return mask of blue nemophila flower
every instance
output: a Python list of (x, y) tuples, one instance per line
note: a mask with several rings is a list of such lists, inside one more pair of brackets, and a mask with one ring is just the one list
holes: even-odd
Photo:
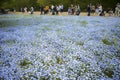
[[(120, 78), (119, 75), (119, 70), (120, 70), (119, 66), (120, 62), (119, 58), (120, 46), (120, 38), (119, 34), (120, 30), (119, 25), (120, 19), (116, 17), (109, 17), (111, 18), (102, 17), (72, 16), (48, 16), (32, 15), (34, 16), (28, 15), (0, 15), (1, 16), (0, 22), (2, 21), (6, 21), (6, 23), (2, 28), (0, 24), (0, 70), (1, 68), (0, 75), (0, 79), (6, 79), (4, 80), (13, 79), (32, 79), (36, 80), (39, 79), (70, 80), (74, 80), (79, 79), (81, 80), (86, 79), (84, 80), (93, 79), (104, 79), (102, 80), (110, 79), (114, 79), (116, 80)], [(9, 23), (13, 23), (10, 26)]]

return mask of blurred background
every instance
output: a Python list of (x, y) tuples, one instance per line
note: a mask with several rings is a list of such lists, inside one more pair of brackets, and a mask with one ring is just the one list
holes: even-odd
[(107, 11), (107, 10), (112, 9), (114, 11), (115, 8), (117, 3), (120, 2), (119, 0), (0, 0), (0, 9), (11, 9), (9, 10), (15, 9), (16, 11), (20, 11), (21, 8), (27, 7), (29, 10), (31, 6), (34, 7), (35, 11), (39, 11), (40, 6), (45, 6), (43, 7), (47, 6), (56, 5), (60, 5), (60, 4), (64, 5), (64, 11), (67, 11), (71, 4), (76, 5), (78, 5), (79, 4), (81, 8), (81, 11), (87, 11), (87, 6), (90, 2), (93, 6), (94, 4), (96, 8), (99, 3), (102, 4), (103, 8), (103, 9)]

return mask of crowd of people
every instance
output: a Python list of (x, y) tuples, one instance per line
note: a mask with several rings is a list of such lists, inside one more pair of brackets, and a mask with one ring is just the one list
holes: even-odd
[(104, 10), (103, 9), (102, 5), (99, 3), (96, 7), (95, 9), (95, 6), (90, 3), (87, 7), (88, 16), (90, 16), (92, 14), (96, 15), (94, 14), (101, 16), (105, 16), (106, 12), (107, 14), (108, 12), (109, 16), (115, 15), (116, 16), (120, 16), (120, 3), (117, 3), (115, 9), (114, 10), (110, 8), (106, 11)]
[[(112, 15), (119, 16), (120, 16), (120, 3), (117, 3), (115, 9), (115, 11), (114, 11), (111, 9), (110, 9), (107, 11), (103, 10), (103, 6), (99, 3), (97, 6), (93, 5), (90, 3), (89, 5), (88, 3), (87, 10), (87, 15), (90, 16), (91, 16), (92, 13), (92, 15), (105, 16), (106, 13), (108, 13), (110, 17)], [(40, 15), (51, 13), (51, 15), (57, 15), (62, 13), (64, 8), (65, 7), (61, 4), (59, 5), (53, 6), (55, 5), (48, 6), (42, 7), (44, 6), (40, 6), (39, 11), (40, 9)], [(80, 15), (81, 9), (79, 4), (77, 5), (75, 5), (71, 4), (70, 8), (69, 6), (67, 11), (68, 15)], [(21, 12), (24, 12), (22, 13), (27, 12), (30, 14), (33, 14), (34, 12), (34, 7), (32, 7), (28, 10), (30, 11), (28, 11), (27, 7), (23, 7), (25, 8), (21, 8)]]
[(23, 13), (27, 13), (28, 11), (29, 14), (33, 14), (34, 12), (34, 7), (31, 7), (29, 12), (27, 7), (23, 7), (25, 8), (21, 8), (21, 12)]
[[(53, 6), (55, 5), (48, 6), (42, 7), (44, 6), (40, 6), (39, 11), (40, 9), (40, 15), (43, 15), (44, 13), (44, 15), (49, 13), (50, 11), (52, 15), (58, 15), (58, 14), (63, 12), (64, 5), (63, 7), (62, 3), (61, 5), (59, 5)], [(34, 7), (31, 7), (29, 10), (29, 12), (26, 6), (25, 8), (21, 8), (21, 12), (25, 13), (28, 12), (29, 14), (33, 14), (34, 12)]]
[(120, 3), (117, 3), (116, 7), (115, 8), (115, 14), (116, 16), (120, 16)]
[(71, 7), (68, 8), (68, 15), (79, 15), (81, 10), (79, 5), (75, 5), (71, 4)]
[(87, 8), (88, 16), (91, 16), (89, 15), (94, 14), (95, 15), (96, 14), (100, 16), (104, 16), (102, 5), (99, 3), (96, 7), (90, 3), (91, 4), (88, 4)]

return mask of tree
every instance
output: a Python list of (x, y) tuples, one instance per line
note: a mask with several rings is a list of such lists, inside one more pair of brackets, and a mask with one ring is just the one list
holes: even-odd
[(104, 10), (105, 9), (110, 8), (114, 9), (114, 8), (118, 1), (119, 3), (120, 1), (118, 0), (0, 0), (0, 8), (16, 8), (14, 9), (18, 10), (22, 7), (26, 7), (30, 8), (32, 6), (36, 8), (37, 10), (41, 5), (44, 6), (51, 6), (52, 4), (55, 5), (63, 4), (64, 6), (64, 8), (66, 11), (71, 4), (75, 5), (79, 4), (82, 9), (82, 11), (85, 11), (87, 7), (88, 4), (91, 3), (95, 5), (96, 7), (99, 2), (103, 5)]

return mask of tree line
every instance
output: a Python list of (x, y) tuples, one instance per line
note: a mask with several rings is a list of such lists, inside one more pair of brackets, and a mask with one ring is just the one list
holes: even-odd
[(101, 3), (103, 7), (103, 9), (108, 10), (106, 9), (110, 8), (114, 9), (116, 4), (119, 2), (120, 2), (119, 0), (0, 0), (0, 9), (3, 8), (4, 9), (8, 9), (13, 8), (17, 11), (21, 11), (19, 10), (24, 7), (30, 8), (32, 5), (34, 7), (36, 11), (39, 11), (39, 7), (42, 6), (47, 6), (56, 5), (60, 5), (60, 4), (64, 5), (64, 10), (68, 11), (67, 10), (68, 8), (71, 4), (75, 5), (78, 5), (79, 4), (81, 8), (82, 11), (86, 11), (87, 9), (87, 5), (90, 3), (96, 6), (97, 6), (98, 3)]

